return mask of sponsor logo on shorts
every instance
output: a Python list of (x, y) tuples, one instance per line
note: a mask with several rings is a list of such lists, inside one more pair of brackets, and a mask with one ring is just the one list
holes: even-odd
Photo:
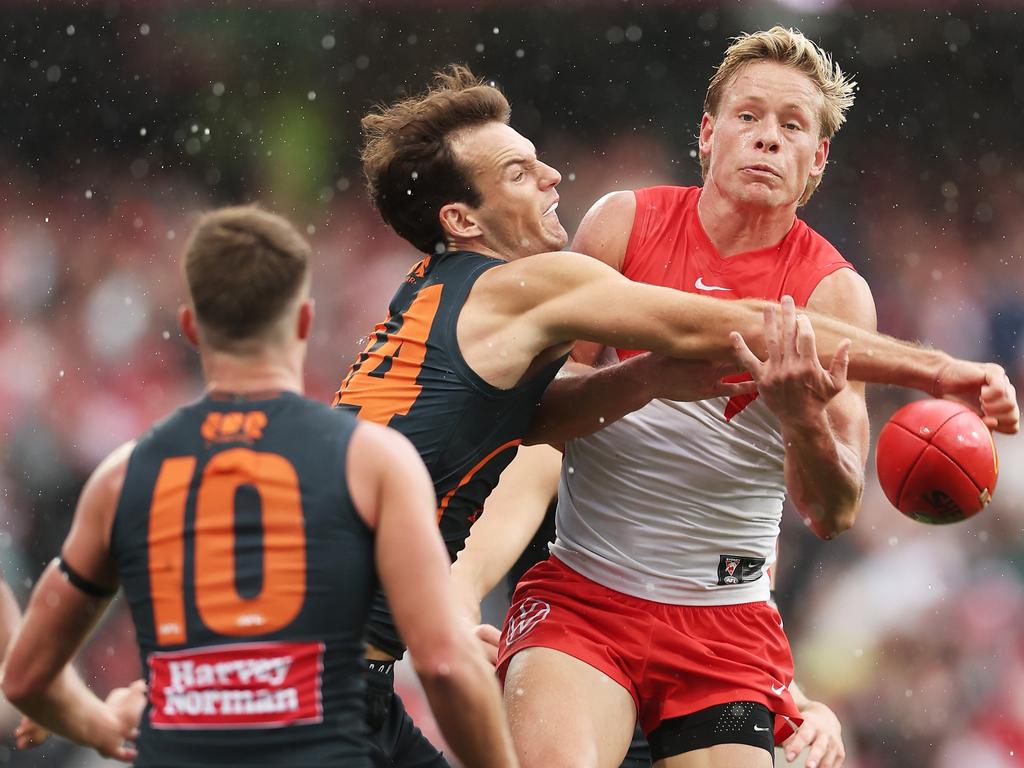
[(324, 645), (318, 642), (266, 642), (207, 647), (171, 652), (153, 652), (148, 658), (151, 707), (149, 716), (152, 727), (159, 729), (258, 728), (321, 722), (323, 718), (321, 691)]
[(772, 693), (777, 696), (781, 696), (787, 691), (787, 687), (783, 685), (779, 685), (777, 686), (773, 684), (771, 688)]
[(755, 581), (762, 577), (766, 558), (754, 558), (732, 555), (721, 555), (718, 570), (718, 585), (733, 585)]
[(534, 598), (526, 598), (511, 610), (507, 622), (505, 639), (506, 645), (510, 645), (519, 640), (527, 634), (550, 614), (550, 604)]

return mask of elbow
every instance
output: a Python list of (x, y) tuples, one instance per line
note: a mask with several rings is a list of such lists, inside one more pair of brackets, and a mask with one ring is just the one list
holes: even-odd
[(16, 669), (8, 668), (4, 671), (0, 689), (9, 702), (18, 709), (23, 709), (25, 704), (30, 702), (44, 690), (41, 680), (33, 680), (31, 676), (21, 673)]
[(800, 510), (806, 525), (812, 530), (817, 537), (823, 540), (831, 540), (853, 527), (859, 507), (859, 497), (849, 502), (833, 505), (831, 509), (820, 505), (811, 505)]
[(468, 679), (487, 671), (480, 648), (476, 647), (477, 642), (468, 631), (464, 637), (454, 631), (450, 636), (435, 639), (428, 647), (412, 648), (412, 663), (417, 675), (424, 685), (444, 689), (457, 689)]
[(808, 521), (810, 526), (816, 535), (823, 540), (832, 540), (853, 527), (856, 519), (857, 507), (852, 507), (840, 511), (834, 514), (824, 516), (816, 522)]

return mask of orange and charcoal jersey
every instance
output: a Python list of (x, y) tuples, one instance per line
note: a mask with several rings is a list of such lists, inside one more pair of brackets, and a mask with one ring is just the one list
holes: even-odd
[(356, 419), (296, 394), (280, 393), (250, 398), (210, 395), (173, 413), (141, 438), (131, 454), (112, 529), (111, 548), (135, 625), (150, 698), (142, 719), (137, 766), (201, 766), (370, 765), (365, 720), (364, 631), (376, 582), (372, 533), (353, 507), (346, 480), (346, 455)]
[[(334, 400), (335, 406), (354, 412), (358, 417), (397, 429), (415, 445), (432, 476), (437, 500), (438, 525), (453, 561), (503, 469), (511, 462), (544, 391), (564, 362), (564, 357), (508, 390), (494, 387), (477, 375), (464, 360), (457, 343), (456, 326), (461, 309), (475, 281), (486, 271), (505, 262), (469, 251), (454, 251), (427, 257), (412, 267), (392, 300), (387, 321), (377, 326), (368, 343), (343, 380)], [(370, 615), (368, 641), (393, 656), (401, 657), (404, 651), (382, 592), (378, 592)]]

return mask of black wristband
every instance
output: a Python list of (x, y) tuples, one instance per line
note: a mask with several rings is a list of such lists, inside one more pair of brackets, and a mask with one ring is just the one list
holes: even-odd
[(113, 596), (118, 592), (117, 588), (104, 587), (93, 582), (80, 575), (67, 564), (61, 556), (56, 558), (57, 567), (65, 579), (72, 585), (81, 591), (90, 596), (98, 598), (108, 598)]

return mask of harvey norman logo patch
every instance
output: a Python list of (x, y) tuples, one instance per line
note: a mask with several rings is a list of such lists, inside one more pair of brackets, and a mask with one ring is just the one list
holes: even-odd
[(550, 614), (550, 604), (534, 598), (527, 598), (511, 609), (507, 622), (505, 640), (506, 644), (510, 645), (522, 638)]
[(218, 646), (170, 652), (154, 652), (149, 655), (150, 724), (157, 729), (260, 728), (321, 722), (323, 718), (321, 691), (324, 645), (318, 642), (291, 643), (281, 642), (266, 642)]

